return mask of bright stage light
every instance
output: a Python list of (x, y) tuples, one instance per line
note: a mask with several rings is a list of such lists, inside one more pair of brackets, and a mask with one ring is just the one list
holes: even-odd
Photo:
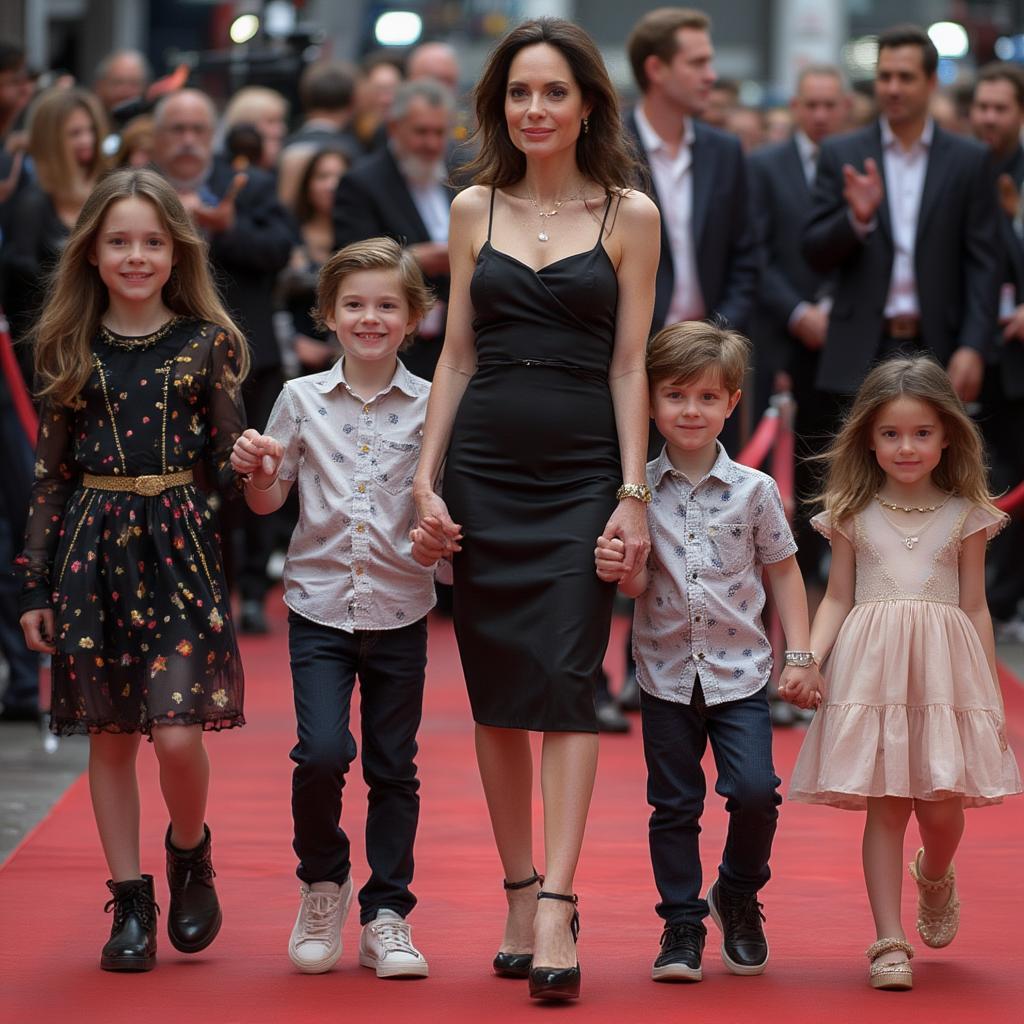
[(236, 18), (232, 23), (229, 30), (230, 39), (236, 44), (244, 44), (256, 36), (260, 26), (260, 18), (254, 14), (243, 14)]
[(406, 46), (414, 44), (420, 37), (422, 30), (422, 19), (420, 15), (414, 12), (406, 11), (390, 11), (379, 16), (375, 24), (374, 32), (377, 43), (382, 46)]
[(960, 23), (945, 21), (932, 24), (928, 30), (928, 35), (938, 51), (940, 57), (957, 59), (965, 56), (969, 49), (969, 38), (966, 30)]

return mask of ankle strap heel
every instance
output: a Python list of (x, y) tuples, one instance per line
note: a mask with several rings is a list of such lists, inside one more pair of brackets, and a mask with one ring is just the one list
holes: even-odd
[(504, 891), (512, 891), (524, 889), (536, 883), (543, 884), (544, 876), (540, 875), (534, 867), (532, 876), (520, 881), (511, 882), (504, 878), (502, 883)]
[[(569, 895), (542, 890), (537, 893), (538, 900), (545, 899), (549, 899), (556, 900), (573, 904), (574, 908), (578, 906), (578, 894), (573, 894)], [(574, 909), (573, 915), (570, 924), (570, 928), (574, 942), (578, 941), (577, 940), (580, 928), (580, 917), (578, 909)]]

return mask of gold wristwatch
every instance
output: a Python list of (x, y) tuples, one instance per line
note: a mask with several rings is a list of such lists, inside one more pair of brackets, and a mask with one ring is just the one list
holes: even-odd
[(634, 498), (646, 504), (650, 503), (652, 499), (652, 494), (647, 484), (624, 483), (618, 489), (616, 493), (617, 500), (621, 500), (624, 498)]

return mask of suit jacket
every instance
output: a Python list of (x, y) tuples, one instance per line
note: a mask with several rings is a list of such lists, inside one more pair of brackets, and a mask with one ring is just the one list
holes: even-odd
[[(389, 146), (384, 147), (355, 164), (341, 179), (335, 197), (334, 212), (335, 244), (337, 248), (371, 237), (388, 236), (405, 245), (432, 241)], [(441, 275), (426, 279), (440, 301), (447, 302), (450, 289), (450, 275)], [(454, 197), (454, 191), (446, 187), (449, 203)]]
[[(273, 331), (274, 291), (278, 273), (287, 264), (293, 249), (298, 243), (298, 232), (293, 220), (278, 199), (273, 176), (252, 166), (247, 171), (248, 181), (235, 200), (236, 219), (233, 228), (212, 237), (210, 241), (210, 260), (226, 305), (241, 327), (251, 346), (253, 373), (280, 367), (280, 351)], [(235, 173), (227, 162), (216, 160), (204, 185), (216, 200), (224, 196), (230, 186)]]
[[(997, 327), (995, 345), (1002, 389), (1006, 397), (1014, 400), (1024, 399), (1024, 341), (1003, 342), (1002, 327)], [(1000, 210), (1005, 259), (1003, 266), (1002, 280), (1013, 285), (1017, 305), (1024, 304), (1024, 240), (1015, 228), (1011, 218)], [(1024, 148), (1018, 146), (1014, 154), (997, 168), (997, 172), (1009, 174), (1019, 194), (1024, 186)]]
[[(748, 187), (746, 162), (738, 138), (699, 122), (694, 122), (692, 227), (698, 276), (707, 316), (722, 316), (730, 326), (742, 331), (747, 330), (757, 294), (760, 258)], [(657, 273), (652, 333), (665, 326), (675, 282), (675, 272), (664, 218), (661, 230), (661, 256)], [(649, 158), (639, 138), (635, 116), (631, 110), (625, 121), (641, 161), (650, 175)], [(652, 179), (648, 193), (660, 208), (673, 198), (658, 195)]]
[(755, 151), (748, 159), (757, 228), (764, 260), (752, 333), (758, 361), (768, 364), (772, 370), (786, 369), (793, 358), (812, 354), (789, 331), (789, 319), (800, 302), (819, 302), (832, 288), (831, 275), (821, 273), (810, 266), (801, 250), (803, 226), (811, 209), (811, 191), (796, 142), (792, 139)]
[[(987, 354), (993, 336), (1001, 271), (1001, 244), (993, 169), (987, 149), (979, 143), (949, 133), (936, 126), (930, 150), (918, 218), (914, 260), (923, 344), (944, 364), (961, 345)], [(888, 197), (879, 205), (876, 228), (862, 240), (853, 227), (843, 192), (843, 164), (850, 164), (862, 171), (866, 158), (873, 157), (884, 180), (884, 165), (880, 125), (877, 121), (857, 131), (824, 141), (820, 154), (811, 212), (803, 237), (803, 251), (811, 265), (822, 272), (837, 271), (836, 290), (827, 341), (820, 360), (818, 383), (823, 389), (841, 394), (855, 391), (877, 355), (884, 331), (884, 309), (890, 285), (894, 254)]]

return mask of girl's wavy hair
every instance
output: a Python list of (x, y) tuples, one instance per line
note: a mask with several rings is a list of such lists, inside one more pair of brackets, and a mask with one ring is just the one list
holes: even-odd
[(236, 346), (243, 380), (251, 363), (244, 335), (228, 314), (217, 291), (209, 269), (207, 245), (197, 233), (175, 190), (155, 171), (122, 169), (111, 173), (97, 184), (87, 199), (51, 278), (41, 315), (33, 333), (37, 395), (62, 405), (73, 405), (92, 373), (92, 343), (109, 303), (108, 292), (89, 256), (94, 252), (107, 211), (115, 202), (134, 197), (151, 203), (172, 241), (175, 264), (163, 291), (163, 301), (175, 314), (214, 323), (223, 329)]
[(523, 22), (503, 38), (491, 53), (474, 92), (478, 126), (469, 143), (478, 147), (477, 157), (458, 171), (459, 180), (495, 187), (504, 187), (519, 181), (525, 175), (526, 157), (513, 143), (508, 134), (504, 107), (510, 66), (515, 56), (526, 47), (544, 43), (558, 50), (567, 62), (586, 102), (591, 104), (587, 132), (581, 130), (576, 143), (576, 163), (583, 174), (609, 191), (620, 191), (634, 186), (642, 177), (638, 162), (623, 131), (617, 97), (599, 50), (589, 35), (580, 27), (564, 19), (546, 17)]
[(956, 394), (943, 367), (927, 354), (889, 359), (875, 366), (865, 378), (841, 427), (828, 450), (816, 458), (825, 465), (825, 483), (816, 501), (825, 507), (834, 523), (865, 508), (885, 482), (885, 475), (871, 447), (871, 435), (878, 413), (888, 403), (902, 397), (915, 398), (931, 406), (938, 414), (948, 443), (932, 476), (937, 487), (995, 511), (988, 485), (984, 448), (980, 432)]

